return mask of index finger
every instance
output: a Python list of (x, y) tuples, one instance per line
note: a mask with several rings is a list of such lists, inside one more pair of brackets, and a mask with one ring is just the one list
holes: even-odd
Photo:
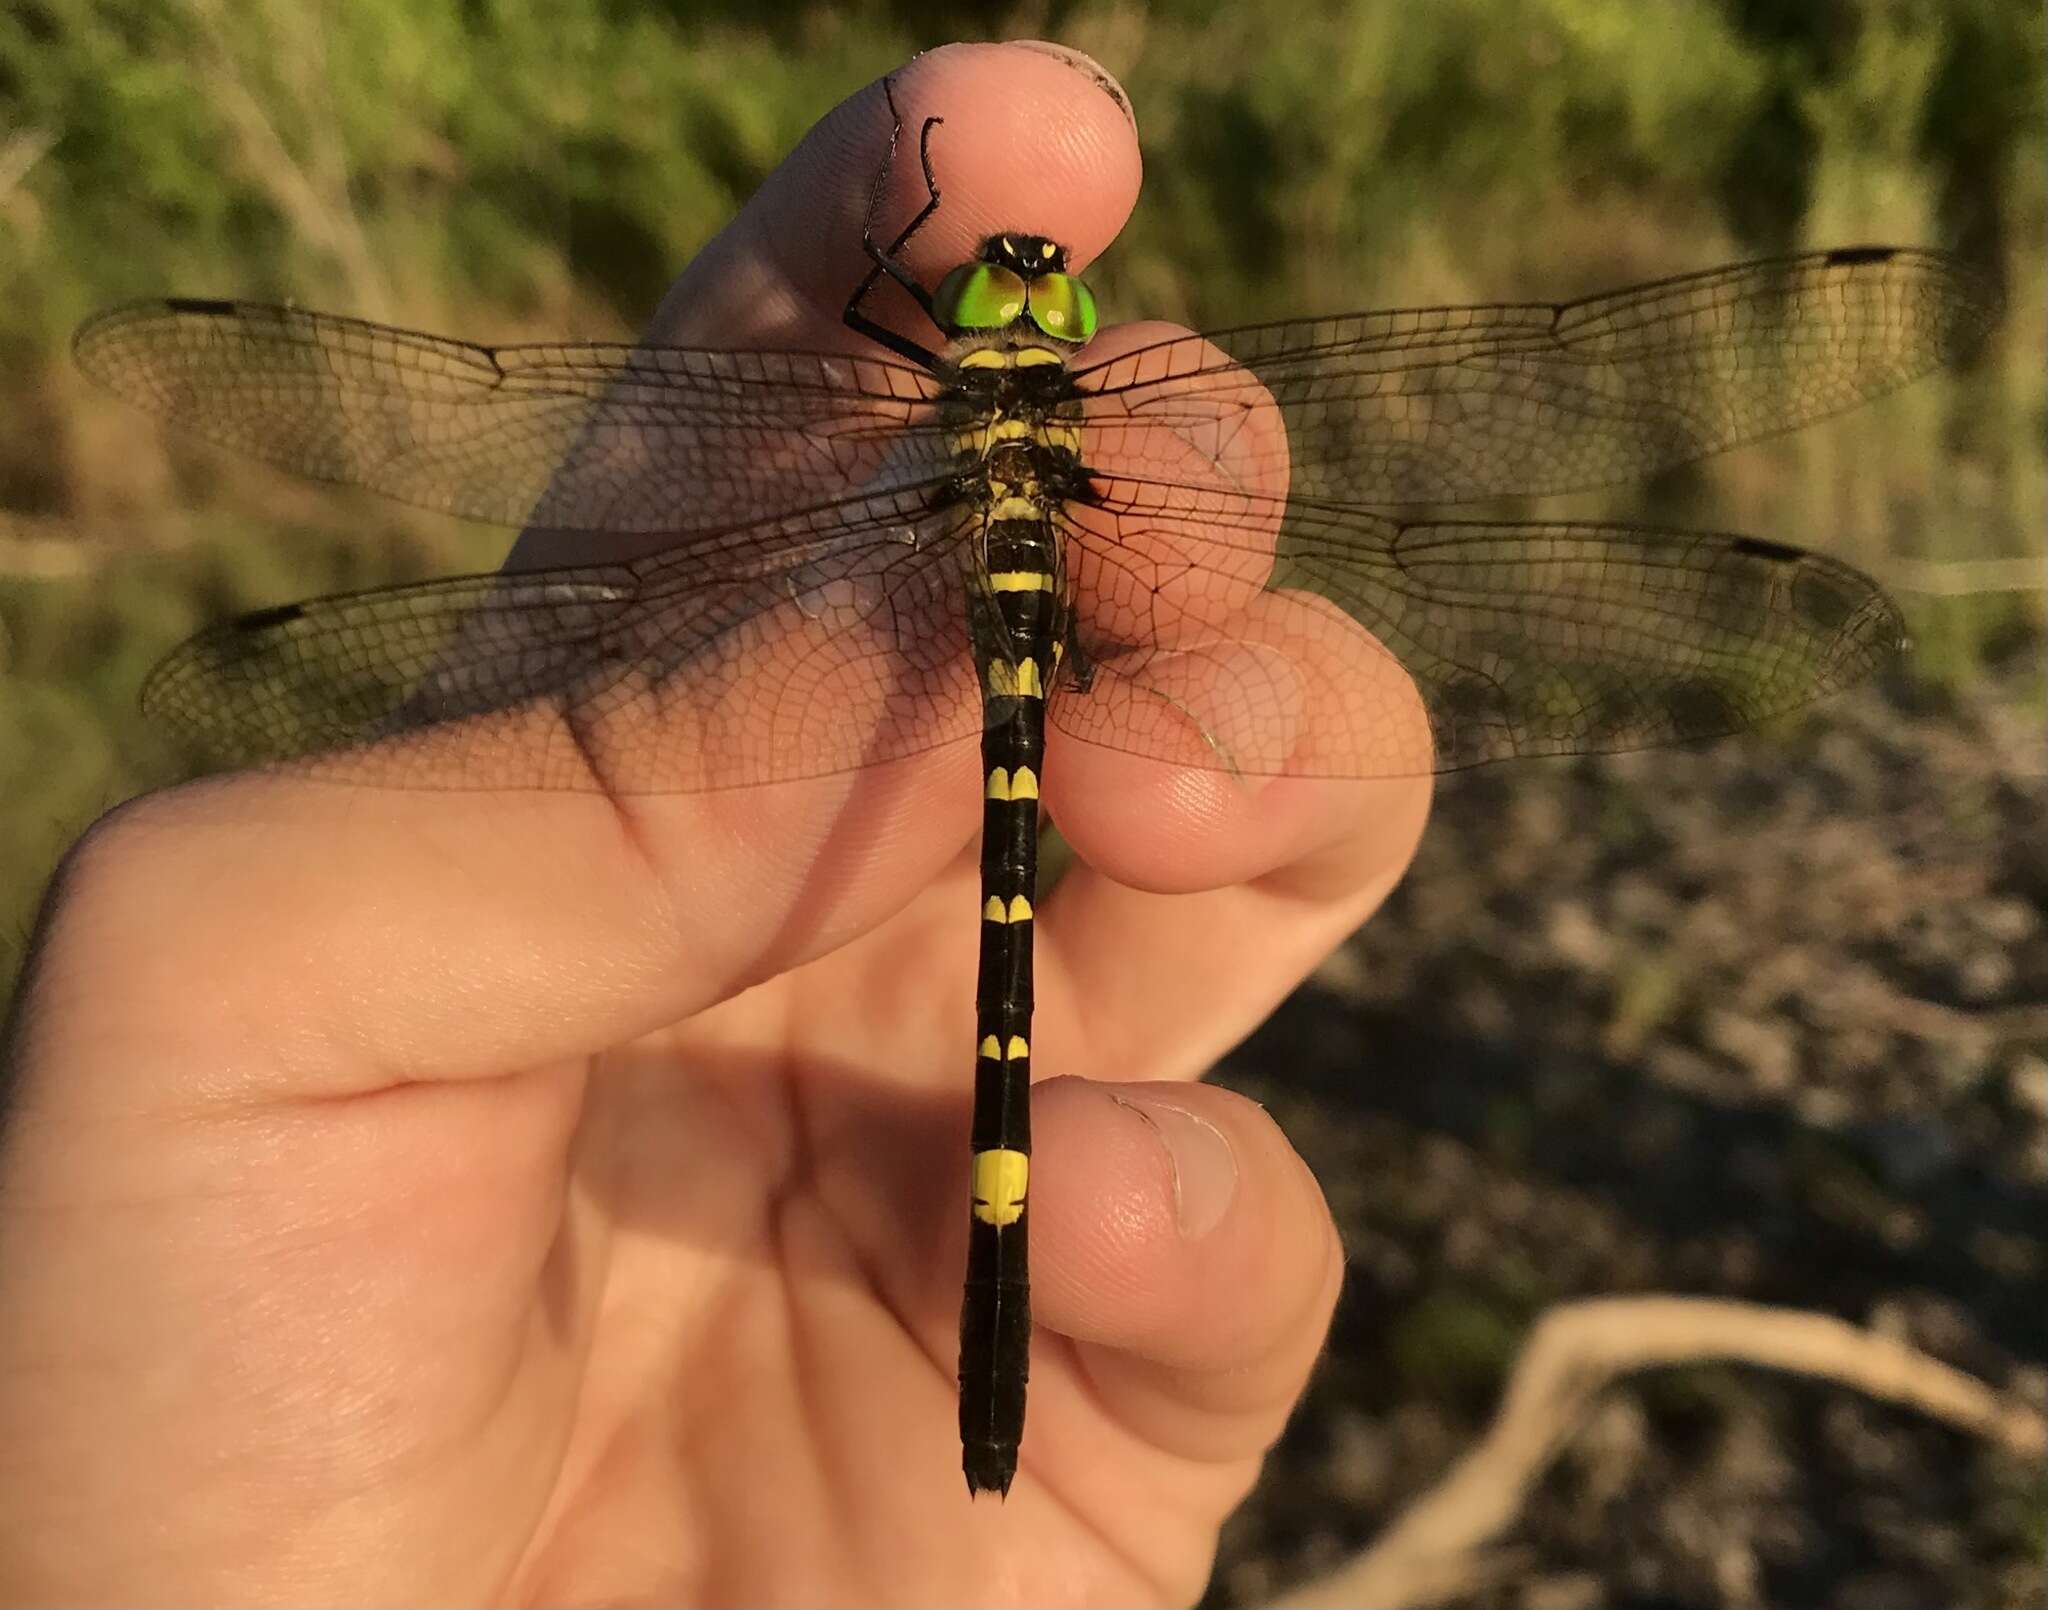
[[(860, 242), (878, 174), (883, 175), (875, 229), (885, 246), (928, 200), (919, 151), (928, 118), (944, 120), (930, 130), (929, 152), (942, 203), (901, 252), (910, 269), (927, 285), (972, 256), (986, 236), (1006, 230), (1039, 232), (1066, 245), (1077, 269), (1099, 254), (1121, 228), (1137, 198), (1141, 167), (1133, 114), (1116, 83), (1086, 56), (1040, 42), (950, 45), (925, 53), (841, 103), (818, 124), (672, 287), (647, 331), (650, 342), (875, 350), (840, 319), (847, 297), (872, 266)], [(935, 335), (904, 293), (890, 285), (877, 295), (872, 313), (879, 321), (927, 342)], [(902, 122), (892, 161), (890, 95)]]

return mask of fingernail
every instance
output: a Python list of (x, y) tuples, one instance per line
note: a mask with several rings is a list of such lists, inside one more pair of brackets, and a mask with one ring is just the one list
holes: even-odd
[(1233, 1150), (1222, 1131), (1186, 1109), (1152, 1095), (1120, 1092), (1116, 1099), (1149, 1123), (1160, 1137), (1172, 1171), (1177, 1223), (1184, 1238), (1197, 1240), (1215, 1226), (1229, 1208), (1239, 1175)]
[(1010, 42), (1019, 47), (1051, 56), (1086, 77), (1113, 100), (1129, 122), (1135, 127), (1135, 114), (1121, 85), (1094, 59), (1079, 51), (1050, 41), (1032, 40), (1019, 40)]

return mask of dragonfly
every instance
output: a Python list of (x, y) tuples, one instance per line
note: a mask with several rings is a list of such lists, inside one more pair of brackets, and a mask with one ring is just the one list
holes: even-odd
[[(969, 1492), (1007, 1494), (1019, 1465), (1031, 1335), (1027, 1247), (1033, 931), (1047, 735), (1254, 780), (1408, 776), (1518, 757), (1614, 751), (1720, 735), (1775, 717), (1862, 679), (1903, 646), (1901, 617), (1875, 581), (1844, 563), (1768, 539), (1640, 524), (1454, 518), (1455, 505), (1633, 480), (1857, 406), (1969, 352), (2000, 314), (1996, 288), (1959, 258), (1913, 247), (1852, 247), (1736, 264), (1571, 301), (1370, 311), (1213, 330), (1093, 358), (1097, 304), (1053, 236), (1003, 231), (928, 288), (901, 255), (940, 204), (929, 117), (918, 132), (923, 206), (885, 245), (876, 218), (904, 125), (899, 113), (862, 233), (869, 266), (842, 311), (862, 350), (810, 352), (595, 343), (486, 346), (292, 307), (178, 298), (116, 307), (81, 326), (74, 351), (86, 375), (176, 425), (290, 471), (472, 519), (652, 548), (634, 556), (347, 593), (261, 610), (207, 630), (173, 651), (146, 680), (143, 708), (222, 765), (295, 764), (355, 784), (436, 789), (595, 789), (625, 795), (761, 786), (885, 763), (980, 737), (983, 811), (968, 1254), (960, 1332), (960, 1437)], [(885, 279), (907, 290), (932, 330), (928, 345), (870, 316)], [(1387, 696), (1394, 665), (1420, 702)]]

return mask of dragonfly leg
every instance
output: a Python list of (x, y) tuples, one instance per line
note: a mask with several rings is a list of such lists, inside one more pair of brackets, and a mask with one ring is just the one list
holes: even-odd
[(1076, 635), (1069, 635), (1064, 644), (1067, 684), (1078, 694), (1086, 695), (1092, 688), (1095, 674), (1095, 661)]
[(884, 93), (893, 118), (889, 152), (875, 178), (862, 231), (862, 244), (873, 265), (856, 287), (843, 310), (843, 321), (851, 328), (929, 370), (938, 364), (937, 354), (867, 318), (861, 307), (885, 274), (905, 288), (930, 320), (933, 315), (931, 296), (897, 255), (939, 207), (940, 197), (930, 152), (931, 131), (945, 120), (939, 116), (926, 117), (919, 134), (919, 155), (928, 201), (885, 248), (877, 242), (874, 230), (887, 177), (892, 169), (904, 124), (893, 97), (893, 76), (884, 79)]

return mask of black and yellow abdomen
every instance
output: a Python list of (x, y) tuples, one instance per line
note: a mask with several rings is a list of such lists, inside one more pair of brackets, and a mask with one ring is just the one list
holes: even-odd
[(1030, 1176), (1029, 1098), (1033, 999), (1032, 967), (1046, 700), (1054, 686), (1071, 613), (1056, 518), (1073, 455), (1074, 429), (1056, 417), (1055, 397), (1065, 369), (1050, 348), (986, 346), (967, 353), (960, 366), (999, 383), (957, 440), (978, 459), (979, 526), (969, 587), (970, 630), (983, 688), (984, 805), (968, 1266), (961, 1320), (960, 1419), (964, 1469), (971, 1490), (1006, 1492), (1014, 1475), (1024, 1419), (1030, 1335), (1027, 1235)]

